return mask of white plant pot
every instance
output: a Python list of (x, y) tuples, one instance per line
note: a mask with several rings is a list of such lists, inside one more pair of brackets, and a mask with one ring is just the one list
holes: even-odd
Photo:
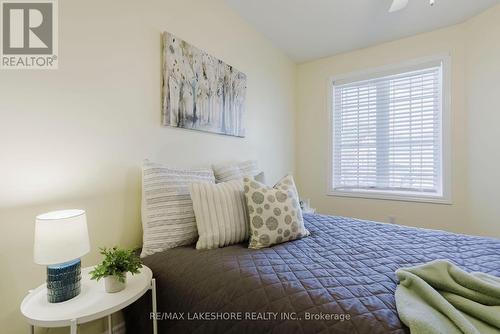
[(115, 293), (123, 290), (126, 286), (126, 276), (125, 278), (125, 282), (120, 282), (116, 276), (106, 276), (105, 278), (104, 276), (105, 291), (109, 293)]

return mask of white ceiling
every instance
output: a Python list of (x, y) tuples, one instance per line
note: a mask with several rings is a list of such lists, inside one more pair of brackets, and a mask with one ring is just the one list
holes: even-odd
[(500, 2), (500, 0), (436, 0), (436, 4), (431, 8), (428, 0), (409, 0), (409, 4), (404, 10), (394, 13), (387, 13), (393, 0), (225, 0), (226, 3), (296, 62), (302, 62), (374, 45), (385, 42), (462, 22), (471, 17)]

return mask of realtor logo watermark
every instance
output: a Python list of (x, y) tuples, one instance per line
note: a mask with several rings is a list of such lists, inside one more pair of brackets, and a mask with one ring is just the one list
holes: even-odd
[(0, 69), (58, 69), (58, 21), (57, 0), (0, 0), (0, 25), (1, 31), (0, 36), (1, 40), (0, 59)]

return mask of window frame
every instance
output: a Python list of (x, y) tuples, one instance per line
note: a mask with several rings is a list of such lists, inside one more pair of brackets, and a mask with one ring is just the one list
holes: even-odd
[[(327, 107), (329, 120), (328, 173), (327, 195), (330, 196), (386, 200), (418, 202), (442, 204), (452, 204), (451, 189), (452, 170), (451, 165), (451, 150), (452, 152), (451, 132), (451, 58), (449, 54), (441, 54), (428, 57), (416, 59), (395, 64), (329, 77), (327, 83)], [(386, 191), (378, 190), (370, 190), (356, 189), (351, 191), (347, 190), (338, 190), (334, 189), (334, 157), (335, 137), (334, 133), (335, 119), (334, 115), (335, 109), (335, 91), (334, 87), (336, 82), (341, 82), (340, 84), (365, 80), (401, 73), (408, 72), (418, 69), (434, 66), (440, 62), (442, 66), (442, 78), (441, 82), (442, 100), (441, 129), (441, 167), (440, 176), (442, 195), (426, 195), (414, 192), (397, 191), (391, 190)]]

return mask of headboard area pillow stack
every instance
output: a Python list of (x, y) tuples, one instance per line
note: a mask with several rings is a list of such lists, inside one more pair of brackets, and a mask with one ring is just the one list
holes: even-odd
[(309, 235), (303, 224), (302, 215), (298, 202), (298, 195), (291, 175), (287, 175), (274, 188), (268, 187), (262, 183), (264, 175), (259, 169), (256, 161), (247, 161), (215, 166), (211, 169), (180, 170), (171, 168), (145, 160), (143, 166), (142, 220), (143, 226), (143, 246), (141, 257), (164, 251), (179, 246), (195, 244), (197, 249), (207, 249), (218, 248), (247, 241), (250, 236), (250, 248), (261, 248)]

